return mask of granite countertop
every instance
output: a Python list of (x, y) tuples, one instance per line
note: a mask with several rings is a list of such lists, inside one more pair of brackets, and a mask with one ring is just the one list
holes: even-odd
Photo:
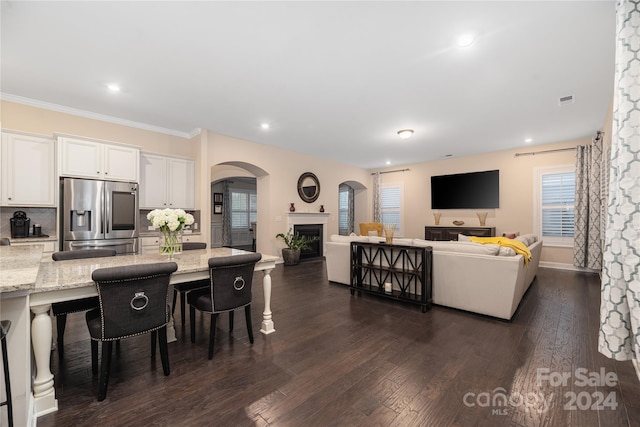
[(0, 246), (0, 293), (32, 289), (37, 279), (44, 248), (44, 244), (35, 244), (31, 245), (9, 246)]
[(55, 235), (52, 236), (42, 237), (35, 237), (15, 238), (11, 238), (9, 239), (11, 243), (11, 244), (20, 243), (27, 243), (31, 244), (35, 243), (53, 241), (57, 242), (59, 238)]
[[(150, 230), (146, 231), (143, 231), (139, 232), (139, 237), (156, 237), (160, 235), (162, 233), (158, 230)], [(198, 231), (188, 232), (183, 233), (183, 236), (196, 235), (200, 235), (201, 233), (199, 230)]]
[[(70, 260), (62, 262), (53, 262), (50, 257), (43, 258), (35, 285), (32, 289), (32, 293), (36, 293), (64, 289), (79, 288), (93, 284), (91, 274), (95, 269), (150, 263), (166, 262), (170, 260), (166, 255), (156, 254), (140, 254), (111, 257)], [(228, 248), (212, 248), (214, 249), (188, 251), (174, 255), (171, 261), (176, 262), (178, 266), (178, 273), (183, 274), (200, 272), (208, 270), (208, 260), (212, 257), (229, 256), (235, 254), (247, 253), (245, 251)], [(274, 262), (278, 260), (277, 256), (263, 254), (261, 262)]]
[[(49, 254), (43, 254), (44, 245), (40, 244), (16, 246), (0, 246), (0, 293), (22, 290), (29, 290), (30, 294), (65, 289), (79, 288), (92, 285), (91, 274), (95, 269), (111, 267), (168, 261), (167, 256), (158, 254), (130, 255), (112, 257), (69, 260), (62, 262), (54, 262)], [(208, 258), (244, 253), (244, 251), (228, 248), (215, 248), (204, 250), (197, 250), (175, 255), (172, 260), (178, 264), (178, 271), (183, 274), (201, 272), (208, 269)], [(261, 262), (274, 262), (278, 260), (277, 256), (263, 254)]]

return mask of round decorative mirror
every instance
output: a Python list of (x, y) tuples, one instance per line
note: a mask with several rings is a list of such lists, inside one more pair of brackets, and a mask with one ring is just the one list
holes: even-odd
[(299, 196), (304, 202), (311, 203), (317, 200), (319, 196), (320, 190), (320, 186), (318, 178), (313, 173), (309, 172), (304, 172), (300, 177), (298, 181), (297, 187)]

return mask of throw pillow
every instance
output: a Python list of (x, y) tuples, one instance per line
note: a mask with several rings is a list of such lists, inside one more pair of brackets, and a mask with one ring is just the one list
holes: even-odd
[(458, 241), (463, 242), (471, 242), (471, 240), (469, 236), (461, 234), (458, 234)]
[(500, 246), (497, 256), (514, 256), (517, 254), (516, 253), (512, 248)]

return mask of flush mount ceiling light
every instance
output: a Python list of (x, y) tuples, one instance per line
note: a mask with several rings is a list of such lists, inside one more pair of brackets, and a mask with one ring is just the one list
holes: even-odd
[(475, 41), (475, 35), (471, 33), (467, 33), (462, 35), (458, 37), (457, 42), (458, 47), (468, 47), (472, 45)]
[(400, 138), (403, 139), (407, 139), (411, 137), (413, 135), (414, 131), (411, 129), (402, 129), (404, 130), (399, 130), (397, 133)]
[(110, 83), (112, 84), (108, 84), (107, 87), (111, 92), (119, 92), (120, 90), (120, 86), (114, 83)]

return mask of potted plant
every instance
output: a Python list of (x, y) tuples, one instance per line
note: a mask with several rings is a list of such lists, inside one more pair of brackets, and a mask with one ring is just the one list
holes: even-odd
[(300, 253), (302, 249), (310, 248), (310, 244), (320, 239), (316, 237), (301, 236), (298, 232), (294, 234), (290, 228), (286, 234), (280, 233), (276, 235), (276, 238), (281, 238), (287, 247), (282, 249), (282, 255), (285, 265), (294, 265), (299, 263)]

